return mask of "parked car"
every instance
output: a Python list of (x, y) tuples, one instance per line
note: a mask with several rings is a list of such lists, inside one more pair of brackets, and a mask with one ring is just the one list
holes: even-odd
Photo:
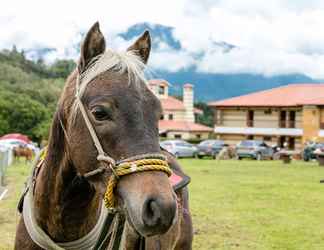
[(223, 148), (223, 147), (227, 146), (229, 146), (225, 144), (224, 141), (220, 140), (205, 140), (203, 141), (197, 145), (198, 151), (198, 158), (202, 158), (205, 156), (212, 156), (215, 160), (218, 154)]
[(306, 146), (305, 147), (302, 154), (304, 162), (305, 161), (309, 161), (317, 158), (316, 157), (315, 151), (318, 150), (324, 151), (324, 144), (320, 143), (313, 143)]
[(273, 158), (274, 151), (272, 147), (268, 146), (264, 141), (254, 140), (242, 140), (236, 147), (237, 158), (239, 159), (246, 158), (252, 158), (257, 160), (261, 160), (266, 158), (271, 159)]
[(197, 155), (198, 150), (197, 147), (183, 140), (167, 140), (160, 143), (161, 147), (163, 148), (175, 156), (176, 158), (181, 157), (196, 157)]

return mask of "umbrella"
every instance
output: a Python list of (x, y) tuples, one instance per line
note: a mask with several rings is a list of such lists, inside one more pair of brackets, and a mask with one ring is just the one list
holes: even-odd
[(1, 137), (0, 136), (0, 140), (13, 139), (20, 140), (26, 143), (30, 143), (31, 141), (28, 137), (28, 136), (18, 133), (11, 133), (13, 134), (8, 134)]

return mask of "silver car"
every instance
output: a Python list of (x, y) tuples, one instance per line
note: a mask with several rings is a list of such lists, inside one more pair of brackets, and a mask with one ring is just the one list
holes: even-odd
[(197, 147), (183, 140), (168, 140), (161, 142), (160, 145), (163, 149), (167, 150), (169, 153), (173, 154), (176, 158), (181, 157), (196, 157), (198, 152), (198, 151)]
[(263, 141), (255, 140), (244, 140), (239, 143), (236, 147), (237, 159), (248, 158), (252, 158), (257, 160), (261, 160), (266, 158), (271, 159), (273, 158), (274, 150)]

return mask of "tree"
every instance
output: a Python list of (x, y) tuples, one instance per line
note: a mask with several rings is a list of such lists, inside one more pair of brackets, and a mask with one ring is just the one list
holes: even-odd
[(205, 103), (203, 102), (198, 102), (194, 104), (195, 107), (202, 110), (203, 112), (203, 114), (197, 116), (197, 122), (211, 127), (214, 125), (213, 122), (213, 113), (212, 109)]
[(42, 134), (35, 134), (35, 129), (40, 125), (38, 124), (49, 122), (50, 118), (45, 106), (36, 101), (32, 100), (29, 96), (22, 94), (17, 95), (13, 93), (7, 92), (1, 92), (0, 97), (0, 116), (2, 121), (0, 124), (0, 130), (2, 134), (15, 132), (25, 134), (33, 139), (38, 141), (42, 139), (42, 137), (47, 136), (47, 131), (43, 130)]
[(51, 73), (51, 77), (60, 78), (66, 78), (73, 70), (76, 66), (75, 62), (72, 60), (57, 60), (55, 63), (50, 66), (49, 70)]

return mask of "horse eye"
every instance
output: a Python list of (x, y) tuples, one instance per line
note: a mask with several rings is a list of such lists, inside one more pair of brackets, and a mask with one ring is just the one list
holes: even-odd
[(97, 106), (93, 108), (91, 112), (95, 118), (96, 120), (101, 121), (108, 120), (112, 118), (111, 113), (111, 112), (108, 108), (101, 106)]

